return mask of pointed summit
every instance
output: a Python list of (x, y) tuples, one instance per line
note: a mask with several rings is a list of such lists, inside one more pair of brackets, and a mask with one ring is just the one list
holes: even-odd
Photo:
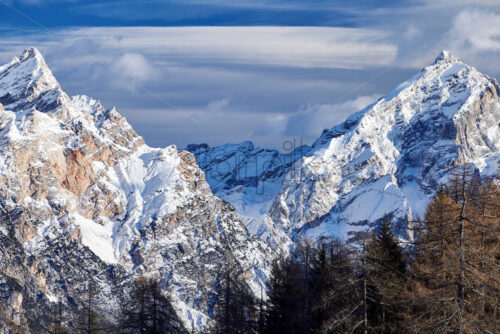
[(444, 50), (442, 50), (439, 55), (435, 58), (435, 60), (433, 64), (436, 64), (442, 62), (460, 62), (460, 59), (451, 54), (450, 51)]
[(29, 47), (25, 49), (23, 53), (22, 59), (25, 59), (31, 57), (41, 57), (41, 53), (39, 51), (36, 47)]
[(15, 57), (8, 63), (0, 67), (0, 76), (2, 76), (2, 72), (12, 67), (23, 63), (27, 64), (32, 65), (33, 68), (43, 68), (49, 70), (42, 55), (38, 49), (34, 47), (27, 47), (22, 53), (19, 57)]
[(16, 111), (21, 111), (35, 107), (41, 111), (47, 111), (58, 104), (57, 100), (62, 93), (59, 84), (46, 64), (44, 59), (40, 52), (34, 47), (30, 47), (25, 50), (20, 57), (14, 57), (12, 61), (4, 66), (0, 66), (0, 102), (4, 105), (5, 109)]
[(269, 208), (268, 213), (276, 226), (283, 226), (293, 241), (302, 235), (313, 239), (331, 231), (352, 237), (362, 230), (361, 226), (369, 226), (389, 215), (406, 219), (411, 215), (424, 216), (427, 204), (438, 189), (437, 185), (452, 176), (454, 166), (461, 164), (471, 164), (484, 175), (497, 175), (500, 158), (500, 104), (498, 83), (446, 51), (442, 51), (436, 59), (434, 64), (426, 67), (374, 104), (349, 117), (346, 122), (324, 132), (308, 154), (295, 162), (282, 181), (281, 188)]
[(24, 50), (24, 51), (20, 59), (20, 62), (33, 61), (38, 65), (41, 67), (47, 67), (47, 66), (44, 59), (42, 55), (38, 49), (34, 47), (29, 47)]

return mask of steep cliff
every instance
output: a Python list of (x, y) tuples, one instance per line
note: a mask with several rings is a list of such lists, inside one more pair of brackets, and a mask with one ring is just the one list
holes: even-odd
[[(7, 241), (1, 245), (19, 251), (19, 272), (12, 273), (16, 266), (4, 265), (0, 276), (11, 283), (4, 299), (12, 312), (8, 320), (20, 325), (27, 316), (34, 327), (38, 316), (23, 312), (23, 304), (33, 299), (48, 309), (55, 302), (62, 301), (67, 308), (77, 309), (83, 307), (88, 276), (97, 282), (96, 308), (111, 321), (119, 305), (120, 289), (141, 275), (158, 277), (163, 290), (172, 296), (176, 310), (187, 327), (201, 329), (209, 324), (213, 304), (214, 288), (225, 266), (233, 266), (259, 294), (274, 253), (263, 241), (250, 235), (231, 205), (213, 195), (192, 154), (172, 146), (162, 149), (149, 147), (116, 110), (104, 108), (99, 102), (84, 96), (69, 97), (63, 91), (38, 51), (30, 47), (18, 58), (0, 68), (0, 144), (0, 200), (8, 218), (0, 223), (0, 235)], [(7, 250), (0, 254), (2, 264), (14, 255)]]
[[(440, 183), (445, 182), (454, 166), (467, 163), (473, 165), (482, 175), (493, 175), (499, 172), (500, 148), (500, 88), (497, 82), (443, 50), (434, 62), (372, 105), (350, 116), (344, 123), (325, 130), (312, 146), (291, 165), (283, 166), (278, 174), (271, 165), (262, 165), (256, 175), (260, 175), (252, 182), (266, 186), (268, 172), (280, 176), (271, 181), (273, 191), (250, 199), (246, 206), (267, 202), (264, 210), (255, 219), (265, 220), (270, 230), (283, 232), (292, 240), (304, 236), (314, 239), (322, 235), (350, 238), (355, 232), (370, 229), (387, 214), (408, 220), (423, 215), (427, 204)], [(217, 195), (225, 198), (239, 208), (240, 198), (227, 195), (240, 190), (236, 181), (226, 179), (226, 175), (236, 175), (233, 169), (224, 174), (217, 174), (208, 180)], [(244, 166), (249, 161), (266, 158), (262, 150), (254, 148), (251, 154), (236, 147), (239, 157), (239, 166)], [(193, 151), (204, 170), (212, 172), (216, 160), (205, 161), (207, 155), (199, 149)], [(233, 146), (211, 147), (210, 152), (217, 152)], [(243, 191), (248, 194), (254, 190), (247, 185)], [(224, 188), (217, 187), (222, 183)]]

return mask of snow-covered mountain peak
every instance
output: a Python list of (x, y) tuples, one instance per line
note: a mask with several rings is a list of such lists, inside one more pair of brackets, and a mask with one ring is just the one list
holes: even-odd
[[(330, 142), (331, 138), (336, 138), (343, 135), (352, 130), (357, 128), (361, 121), (366, 122), (365, 114), (372, 114), (380, 113), (384, 109), (376, 106), (385, 105), (391, 101), (400, 103), (410, 98), (421, 99), (437, 102), (437, 106), (442, 105), (445, 100), (449, 97), (450, 89), (462, 87), (470, 81), (474, 85), (469, 85), (475, 92), (482, 89), (484, 85), (488, 85), (497, 86), (496, 81), (481, 73), (471, 66), (467, 65), (448, 51), (442, 51), (436, 58), (433, 63), (425, 67), (419, 72), (409, 79), (403, 82), (385, 96), (381, 98), (376, 102), (359, 111), (352, 114), (343, 122), (328, 129), (324, 129), (323, 133), (314, 141), (313, 148), (319, 149), (322, 145)], [(409, 108), (410, 113), (416, 112), (429, 111), (428, 109), (422, 108), (417, 109)], [(399, 113), (400, 116), (409, 115), (408, 113)], [(460, 110), (454, 109), (455, 113)], [(466, 93), (471, 92), (469, 88)]]
[(436, 64), (440, 62), (461, 62), (461, 60), (459, 58), (454, 56), (450, 51), (444, 50), (440, 52), (440, 53), (435, 59), (433, 64)]
[(41, 66), (46, 66), (45, 62), (42, 55), (36, 47), (29, 47), (24, 50), (21, 58), (20, 61), (26, 61), (31, 58), (32, 59), (34, 59), (37, 64)]
[(44, 58), (36, 48), (32, 47), (25, 50), (20, 57), (14, 57), (12, 61), (5, 65), (0, 67), (0, 101), (7, 110), (25, 111), (29, 110), (33, 107), (40, 111), (50, 111), (61, 104), (62, 95), (64, 95), (59, 84), (45, 62)]
[[(30, 48), (0, 68), (0, 183), (0, 205), (16, 222), (4, 227), (0, 218), (0, 238), (10, 229), (30, 257), (35, 258), (33, 272), (43, 272), (42, 284), (28, 287), (42, 296), (55, 296), (63, 301), (75, 297), (83, 290), (84, 279), (72, 279), (83, 271), (75, 265), (95, 269), (101, 283), (102, 308), (110, 311), (117, 297), (110, 294), (111, 286), (142, 275), (159, 275), (162, 288), (171, 292), (177, 311), (186, 325), (201, 328), (210, 322), (213, 292), (221, 271), (229, 262), (246, 277), (257, 295), (275, 254), (264, 242), (249, 234), (232, 206), (213, 195), (192, 153), (180, 151), (173, 145), (163, 149), (149, 147), (115, 108), (106, 108), (98, 101), (83, 95), (69, 97), (61, 88), (38, 50)], [(66, 243), (58, 252), (59, 266), (53, 266), (56, 243)], [(114, 272), (124, 273), (118, 279)], [(0, 263), (4, 260), (0, 249)]]
[[(372, 227), (387, 214), (400, 218), (422, 216), (429, 200), (440, 183), (445, 182), (454, 166), (465, 163), (473, 164), (481, 173), (490, 175), (498, 172), (500, 164), (500, 88), (497, 81), (478, 71), (447, 51), (442, 51), (436, 60), (373, 104), (351, 115), (342, 123), (324, 131), (312, 146), (276, 169), (270, 165), (265, 165), (243, 183), (238, 173), (242, 166), (248, 166), (256, 159), (263, 160), (263, 150), (255, 147), (251, 152), (239, 152), (238, 164), (227, 164), (229, 154), (221, 154), (229, 145), (193, 150), (201, 167), (207, 174), (207, 180), (218, 195), (232, 203), (243, 216), (250, 216), (247, 222), (253, 232), (267, 240), (278, 240), (282, 243), (285, 238), (277, 237), (283, 232), (292, 240), (300, 235), (314, 238), (322, 235), (348, 237)], [(222, 176), (210, 174), (221, 161), (227, 166), (235, 166)], [(267, 190), (261, 193), (251, 192), (262, 183)], [(267, 175), (276, 175), (272, 180)], [(269, 195), (275, 198), (270, 202)]]
[(333, 234), (341, 235), (365, 229), (389, 214), (399, 217), (423, 214), (427, 203), (440, 183), (446, 181), (450, 171), (455, 164), (472, 163), (482, 172), (497, 173), (500, 154), (500, 114), (499, 87), (497, 82), (445, 51), (437, 57), (435, 62), (398, 87), (379, 101), (352, 116), (343, 124), (326, 131), (315, 145), (311, 155), (297, 161), (294, 167), (295, 174), (286, 176), (279, 194), (270, 209), (270, 215), (276, 223), (295, 233), (302, 233), (307, 230), (309, 235)]

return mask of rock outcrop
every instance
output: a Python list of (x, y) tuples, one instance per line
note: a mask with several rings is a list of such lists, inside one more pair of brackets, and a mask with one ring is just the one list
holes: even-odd
[[(386, 214), (405, 219), (423, 215), (427, 204), (440, 184), (446, 181), (455, 165), (470, 163), (483, 175), (494, 175), (500, 171), (500, 88), (497, 82), (443, 50), (433, 63), (374, 104), (350, 116), (344, 123), (325, 130), (309, 149), (292, 164), (280, 169), (281, 174), (275, 171), (273, 165), (262, 165), (253, 184), (265, 184), (267, 172), (279, 176), (274, 181), (275, 188), (264, 196), (272, 195), (273, 199), (250, 195), (254, 189), (246, 185), (243, 189), (233, 180), (238, 167), (258, 159), (265, 159), (266, 152), (255, 148), (249, 152), (237, 146), (233, 149), (239, 157), (239, 162), (223, 175), (215, 173), (208, 181), (217, 195), (228, 200), (245, 216), (245, 209), (240, 209), (241, 198), (245, 198), (247, 207), (257, 206), (266, 209), (254, 215), (254, 220), (267, 221), (268, 230), (284, 233), (291, 240), (301, 237), (316, 238), (325, 235), (349, 238), (357, 232), (373, 228)], [(226, 149), (235, 147), (227, 145), (206, 149), (189, 146), (205, 172), (212, 172)], [(232, 192), (242, 192), (244, 195), (231, 196)], [(266, 201), (265, 207), (258, 205)]]
[[(1, 247), (9, 248), (0, 253), (0, 279), (6, 288), (1, 301), (9, 307), (3, 316), (12, 324), (37, 333), (38, 325), (45, 326), (42, 314), (34, 314), (28, 303), (38, 303), (41, 308), (50, 309), (57, 301), (62, 301), (65, 307), (74, 311), (83, 307), (88, 278), (92, 277), (97, 285), (96, 307), (110, 322), (119, 307), (120, 291), (141, 275), (158, 277), (161, 287), (172, 296), (179, 316), (188, 329), (201, 329), (209, 325), (214, 291), (221, 272), (229, 265), (246, 278), (255, 292), (259, 293), (275, 253), (262, 241), (249, 233), (231, 205), (213, 195), (203, 173), (192, 154), (172, 146), (162, 149), (149, 147), (115, 109), (106, 109), (97, 101), (85, 96), (70, 97), (63, 91), (38, 51), (31, 47), (20, 57), (0, 68), (0, 148), (0, 203), (7, 217), (0, 222)], [(13, 256), (19, 259), (10, 261)]]

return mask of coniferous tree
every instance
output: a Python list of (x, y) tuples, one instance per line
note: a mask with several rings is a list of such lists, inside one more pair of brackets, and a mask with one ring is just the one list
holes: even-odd
[(293, 334), (306, 333), (307, 329), (303, 321), (304, 317), (303, 312), (307, 312), (307, 308), (304, 307), (304, 278), (301, 265), (294, 257), (280, 261), (274, 261), (269, 284), (267, 313), (266, 316), (266, 324), (264, 333), (277, 333), (275, 334), (288, 333)]
[(406, 263), (402, 249), (392, 231), (392, 225), (389, 217), (384, 217), (379, 231), (373, 234), (372, 238), (367, 247), (366, 262), (367, 279), (368, 307), (367, 313), (370, 331), (378, 333), (399, 333), (403, 325), (405, 300), (404, 299), (406, 282)]
[(298, 242), (295, 251), (292, 255), (295, 259), (294, 264), (291, 269), (296, 269), (292, 271), (292, 278), (295, 278), (296, 284), (295, 296), (301, 306), (302, 310), (295, 315), (295, 317), (298, 323), (297, 330), (298, 333), (309, 333), (311, 328), (313, 327), (312, 314), (313, 293), (312, 292), (313, 280), (312, 273), (317, 251), (315, 247), (311, 241), (307, 239), (303, 239)]
[(275, 259), (272, 266), (271, 275), (269, 281), (268, 300), (266, 312), (265, 331), (266, 334), (270, 334), (274, 332), (279, 333), (284, 331), (284, 323), (286, 320), (285, 302), (287, 297), (287, 293), (285, 285), (285, 274), (282, 270), (283, 266), (277, 259)]
[(261, 287), (260, 297), (259, 301), (258, 310), (258, 317), (256, 329), (256, 333), (260, 334), (264, 334), (265, 330), (266, 318), (266, 313), (263, 287)]
[(315, 255), (311, 270), (311, 289), (310, 287), (312, 304), (310, 317), (311, 319), (311, 333), (321, 333), (323, 324), (327, 319), (330, 309), (325, 299), (328, 291), (335, 288), (332, 286), (333, 282), (331, 278), (331, 269), (328, 262), (327, 247), (326, 242), (321, 242), (318, 250)]
[(124, 306), (123, 315), (121, 323), (122, 332), (128, 333), (155, 334), (161, 334), (165, 333), (174, 334), (180, 334), (187, 333), (176, 314), (169, 297), (164, 295), (157, 280), (144, 277), (141, 277), (135, 281), (130, 293), (130, 297), (127, 300)]
[(498, 188), (490, 187), (486, 193), (470, 168), (462, 166), (456, 172), (447, 187), (442, 189), (428, 207), (421, 235), (417, 240), (413, 273), (417, 279), (413, 285), (415, 317), (409, 319), (409, 328), (416, 332), (437, 331), (451, 333), (495, 332), (498, 327), (499, 319), (495, 311), (497, 307), (499, 290), (498, 261), (494, 256), (499, 246)]
[(257, 329), (258, 310), (256, 301), (247, 283), (230, 268), (228, 268), (224, 271), (217, 289), (217, 301), (214, 312), (216, 325), (215, 323), (214, 333), (219, 334), (251, 334), (256, 333)]
[(311, 317), (312, 321), (311, 333), (331, 333), (348, 332), (359, 323), (359, 317), (361, 296), (360, 291), (359, 278), (356, 272), (351, 249), (340, 240), (333, 239), (321, 241), (312, 269), (312, 286), (313, 304)]
[(77, 316), (76, 325), (72, 330), (77, 332), (91, 334), (100, 334), (99, 325), (99, 320), (97, 315), (94, 311), (95, 307), (97, 291), (96, 283), (93, 278), (89, 276), (87, 280), (87, 287), (85, 293), (85, 297), (83, 307)]
[(56, 304), (52, 305), (51, 310), (51, 318), (50, 320), (51, 324), (47, 331), (52, 334), (65, 334), (70, 332), (64, 322), (63, 314), (64, 314), (62, 301), (61, 303), (60, 299)]

